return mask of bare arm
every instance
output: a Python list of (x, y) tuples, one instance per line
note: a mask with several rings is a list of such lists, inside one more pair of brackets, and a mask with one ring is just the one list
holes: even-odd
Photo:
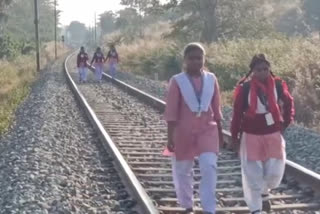
[(168, 138), (167, 147), (170, 152), (174, 152), (174, 148), (175, 144), (173, 140), (173, 136), (174, 130), (176, 126), (176, 122), (168, 122)]
[(168, 139), (167, 146), (169, 151), (172, 152), (174, 151), (174, 144), (173, 137), (175, 129), (177, 124), (179, 112), (180, 93), (179, 92), (178, 86), (174, 79), (171, 79), (170, 82), (168, 92), (166, 98), (166, 110), (165, 108), (164, 118), (167, 122), (168, 128), (167, 126), (168, 135)]

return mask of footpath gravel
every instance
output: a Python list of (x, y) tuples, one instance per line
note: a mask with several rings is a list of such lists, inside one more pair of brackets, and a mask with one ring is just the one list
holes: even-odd
[(78, 106), (66, 83), (65, 77), (62, 71), (62, 61), (59, 61), (41, 73), (39, 78), (34, 85), (30, 95), (18, 110), (16, 114), (16, 121), (9, 132), (0, 138), (0, 214), (8, 214), (12, 213), (27, 214), (68, 214), (73, 213), (82, 214), (112, 214), (137, 213), (134, 209), (134, 202), (127, 193), (114, 167), (112, 158), (104, 152), (103, 148), (85, 116)]
[[(307, 168), (313, 170), (318, 173), (320, 173), (320, 134), (306, 128), (302, 126), (296, 125), (292, 125), (288, 129), (284, 135), (287, 143), (287, 158), (297, 163), (302, 165)], [(117, 76), (119, 79), (130, 84), (159, 98), (164, 100), (167, 84), (168, 83), (148, 79), (141, 76), (135, 76), (134, 74), (125, 72), (119, 72)], [(232, 109), (229, 107), (223, 107), (224, 120), (223, 125), (226, 130), (229, 130), (232, 113)]]

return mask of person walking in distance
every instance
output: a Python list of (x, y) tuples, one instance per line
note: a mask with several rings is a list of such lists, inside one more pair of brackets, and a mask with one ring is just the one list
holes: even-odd
[(98, 47), (95, 52), (91, 62), (91, 67), (93, 63), (94, 63), (96, 79), (100, 84), (102, 80), (103, 67), (104, 65), (105, 58), (102, 52), (100, 47)]
[(86, 82), (87, 69), (88, 59), (89, 61), (88, 55), (85, 51), (84, 47), (82, 47), (81, 46), (80, 51), (77, 56), (77, 66), (79, 74), (79, 82), (82, 83)]
[(110, 75), (113, 77), (111, 78), (115, 78), (117, 65), (119, 62), (119, 58), (118, 54), (114, 45), (111, 45), (111, 47), (106, 58), (106, 62), (107, 60), (109, 65), (109, 69)]
[(269, 195), (269, 190), (277, 187), (280, 183), (284, 173), (286, 157), (285, 146), (285, 142), (282, 134), (292, 121), (294, 114), (294, 110), (293, 99), (288, 89), (286, 82), (275, 76), (271, 70), (271, 65), (263, 53), (253, 56), (250, 66), (250, 72), (238, 84), (235, 90), (234, 99), (233, 116), (231, 124), (231, 130), (234, 150), (240, 152), (242, 175), (242, 181), (245, 200), (252, 214), (259, 214), (263, 211), (270, 211), (271, 205), (268, 199)]
[(166, 100), (167, 102), (164, 117), (168, 125), (168, 139), (167, 148), (170, 152), (174, 152), (172, 159), (172, 168), (174, 185), (180, 206), (185, 209), (185, 213), (193, 213), (193, 166), (194, 158), (198, 156), (201, 176), (200, 187), (200, 197), (203, 213), (210, 214), (215, 213), (216, 207), (216, 197), (215, 193), (217, 177), (217, 158), (219, 150), (219, 143), (223, 146), (221, 122), (222, 116), (220, 102), (220, 94), (218, 82), (216, 76), (208, 71), (204, 66), (205, 58), (205, 50), (199, 43), (189, 43), (184, 50), (184, 68), (182, 72), (172, 77), (170, 81)]

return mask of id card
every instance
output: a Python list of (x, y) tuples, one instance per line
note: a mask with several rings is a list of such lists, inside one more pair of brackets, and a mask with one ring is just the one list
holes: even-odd
[(267, 113), (265, 116), (267, 125), (270, 126), (274, 124), (275, 123), (273, 117), (271, 113)]

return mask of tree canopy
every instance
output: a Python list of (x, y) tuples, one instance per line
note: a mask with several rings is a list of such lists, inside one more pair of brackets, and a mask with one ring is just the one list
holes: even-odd
[(84, 41), (87, 35), (88, 30), (87, 29), (85, 25), (85, 24), (82, 23), (77, 21), (72, 21), (74, 22), (71, 22), (67, 29), (67, 32), (70, 34), (71, 40), (78, 42), (80, 42), (80, 43)]

